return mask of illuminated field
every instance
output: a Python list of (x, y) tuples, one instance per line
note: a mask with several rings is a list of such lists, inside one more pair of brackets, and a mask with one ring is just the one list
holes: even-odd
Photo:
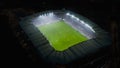
[(74, 29), (69, 25), (67, 24), (63, 21), (60, 21), (58, 22), (47, 24), (42, 25), (37, 28), (43, 33), (43, 34), (47, 39), (52, 47), (56, 50), (59, 51), (63, 51), (69, 48), (69, 47), (74, 46), (74, 45), (84, 41), (89, 40), (87, 38)]

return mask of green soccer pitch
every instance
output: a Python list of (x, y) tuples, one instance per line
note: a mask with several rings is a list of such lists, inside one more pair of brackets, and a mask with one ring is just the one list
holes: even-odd
[(63, 51), (69, 48), (70, 47), (71, 47), (81, 42), (88, 40), (88, 38), (87, 38), (81, 34), (81, 33), (77, 31), (69, 25), (63, 21), (58, 21), (58, 22), (47, 24), (42, 25), (38, 27), (38, 28), (47, 39), (52, 47), (57, 51)]

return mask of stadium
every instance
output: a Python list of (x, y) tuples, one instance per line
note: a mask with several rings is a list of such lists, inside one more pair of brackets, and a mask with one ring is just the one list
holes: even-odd
[(12, 67), (18, 67), (25, 68), (23, 67), (42, 68), (120, 68), (120, 45), (119, 47), (120, 41), (119, 43), (120, 35), (120, 31), (119, 27), (120, 27), (119, 19), (120, 17), (119, 12), (120, 3), (119, 5), (119, 0), (113, 0), (109, 1), (101, 0), (65, 0), (61, 1), (57, 0), (28, 0), (30, 1), (22, 0), (8, 0), (10, 1), (1, 0), (0, 2), (1, 12), (0, 10), (1, 22), (1, 38), (2, 58), (2, 65)]
[(109, 34), (98, 26), (88, 19), (80, 15), (70, 11), (66, 10), (49, 10), (51, 11), (46, 11), (34, 14), (35, 15), (28, 16), (22, 19), (21, 23), (20, 21), (20, 26), (25, 33), (28, 37), (28, 38), (32, 43), (36, 50), (38, 55), (43, 58), (46, 62), (56, 64), (66, 64), (74, 62), (78, 60), (79, 59), (83, 59), (83, 58), (92, 54), (96, 53), (103, 48), (104, 48), (111, 44), (110, 42), (111, 42), (109, 35)]

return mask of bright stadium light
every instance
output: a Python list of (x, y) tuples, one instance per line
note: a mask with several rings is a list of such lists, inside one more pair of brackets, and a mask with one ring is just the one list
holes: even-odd
[[(55, 13), (52, 12), (44, 14), (38, 16), (38, 17), (33, 20), (33, 24), (36, 26), (47, 24), (53, 23), (54, 22), (58, 20), (58, 18), (53, 14)], [(37, 23), (37, 24), (36, 25), (36, 23)]]
[(95, 33), (94, 29), (89, 25), (84, 22), (85, 21), (80, 20), (80, 24), (81, 23), (87, 27)]
[(66, 15), (70, 16), (70, 13), (66, 13)]
[(52, 12), (48, 14), (50, 15), (48, 16), (54, 16), (53, 12)]
[(95, 32), (91, 26), (87, 24), (84, 25), (89, 28), (94, 32)]
[(75, 16), (73, 15), (70, 16), (73, 18), (75, 18)]
[(80, 21), (80, 19), (78, 18), (75, 19), (78, 21)]
[(79, 20), (80, 19), (75, 16), (69, 13), (66, 13), (66, 15), (76, 19), (78, 22)]

